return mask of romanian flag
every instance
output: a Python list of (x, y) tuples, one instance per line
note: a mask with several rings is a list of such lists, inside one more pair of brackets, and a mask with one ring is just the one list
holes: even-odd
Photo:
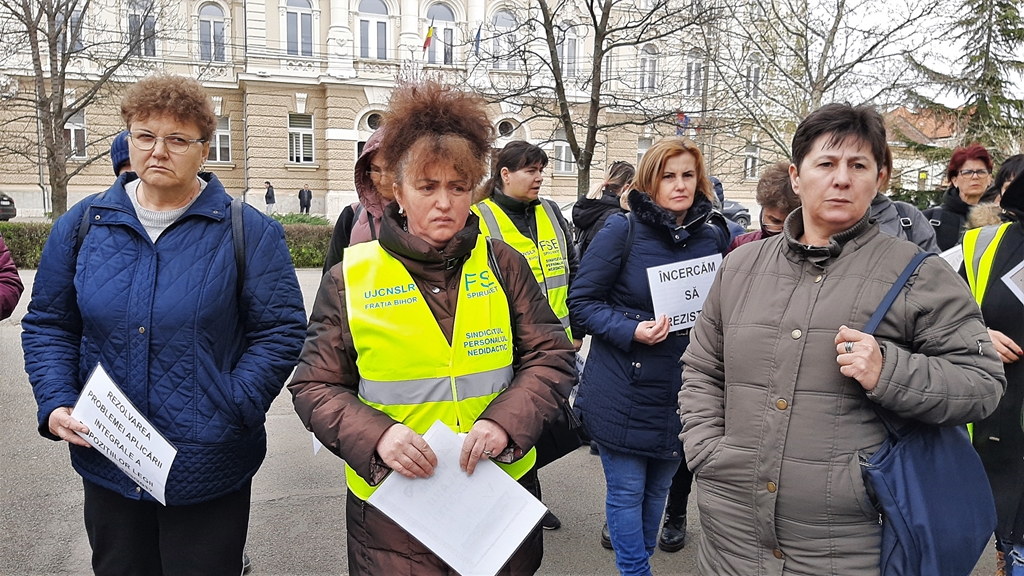
[(432, 18), (431, 24), (428, 29), (425, 40), (423, 46), (424, 53), (429, 47), (432, 41), (434, 30), (434, 21)]

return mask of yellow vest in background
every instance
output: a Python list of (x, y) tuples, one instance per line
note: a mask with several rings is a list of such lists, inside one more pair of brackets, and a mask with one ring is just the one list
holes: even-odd
[(492, 199), (488, 198), (474, 205), (471, 209), (480, 217), (482, 233), (502, 240), (520, 252), (529, 262), (535, 278), (548, 299), (549, 304), (571, 340), (572, 336), (569, 326), (569, 312), (567, 304), (569, 270), (567, 241), (550, 204), (544, 201), (539, 202), (542, 210), (534, 210), (537, 224), (538, 236), (536, 242), (522, 234), (503, 210)]
[(980, 308), (988, 286), (995, 255), (1002, 237), (1010, 223), (1005, 223), (998, 226), (987, 226), (970, 230), (965, 233), (963, 239), (963, 251), (965, 268), (971, 291)]
[[(475, 247), (463, 266), (458, 296), (452, 344), (448, 343), (415, 283), (403, 264), (382, 249), (377, 241), (357, 244), (346, 249), (343, 264), (347, 312), (360, 376), (359, 399), (423, 435), (435, 421), (440, 420), (457, 433), (466, 433), (491, 401), (512, 382), (513, 338), (508, 300), (488, 263), (486, 238), (480, 234)], [(346, 478), (349, 490), (365, 501), (375, 489), (346, 464)], [(536, 460), (536, 450), (532, 450), (513, 464), (497, 464), (517, 480), (532, 468)]]

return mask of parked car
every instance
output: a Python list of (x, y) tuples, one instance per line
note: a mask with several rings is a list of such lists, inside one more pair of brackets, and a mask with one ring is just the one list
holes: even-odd
[(6, 221), (16, 217), (17, 216), (17, 212), (14, 200), (8, 195), (0, 192), (0, 221)]
[(745, 228), (749, 227), (751, 220), (751, 216), (749, 210), (743, 205), (734, 201), (726, 199), (723, 203), (722, 212), (725, 217), (739, 224)]

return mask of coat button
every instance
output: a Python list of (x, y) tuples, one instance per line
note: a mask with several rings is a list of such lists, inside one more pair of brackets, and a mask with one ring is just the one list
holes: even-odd
[(784, 556), (783, 552), (779, 549), (775, 549), (773, 550), (773, 554), (777, 559), (781, 559), (780, 560), (784, 558)]
[(788, 405), (787, 401), (783, 399), (778, 399), (776, 403), (776, 405), (779, 410), (783, 410), (787, 409)]
[(141, 493), (141, 487), (136, 487), (135, 490), (136, 493)]
[(641, 363), (639, 362), (638, 361), (635, 365), (636, 368), (641, 368)]
[(673, 451), (672, 456), (674, 457), (678, 457), (679, 455), (677, 451)]
[(794, 339), (798, 339), (802, 336), (802, 332), (798, 329), (791, 331), (791, 337)]
[(773, 482), (768, 482), (767, 485), (767, 490), (771, 493), (775, 493), (777, 489), (777, 485)]
[(140, 334), (144, 334), (145, 332), (145, 328), (143, 327), (139, 327), (139, 332)]
[(819, 273), (819, 275), (815, 277), (814, 282), (816, 283), (820, 283), (823, 278), (823, 275), (820, 275)]
[(94, 220), (97, 221), (99, 221), (101, 218), (101, 216), (97, 214), (97, 215), (94, 216)]

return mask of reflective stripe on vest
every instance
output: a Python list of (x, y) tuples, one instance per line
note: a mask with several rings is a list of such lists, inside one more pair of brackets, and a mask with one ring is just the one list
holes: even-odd
[(567, 252), (568, 246), (564, 233), (550, 204), (544, 201), (539, 202), (544, 211), (534, 209), (538, 237), (536, 242), (522, 234), (508, 216), (492, 199), (488, 198), (474, 205), (472, 209), (481, 219), (481, 231), (486, 235), (503, 240), (523, 255), (529, 263), (536, 279), (546, 296), (551, 307), (571, 340), (572, 336), (569, 326), (569, 312), (567, 304), (569, 269)]
[(1010, 223), (1005, 223), (998, 226), (988, 226), (978, 229), (973, 229), (966, 232), (963, 239), (963, 247), (964, 263), (971, 291), (980, 308), (989, 284), (991, 270), (996, 252), (1002, 237)]
[[(422, 434), (439, 419), (456, 432), (466, 433), (493, 399), (510, 385), (513, 376), (512, 331), (508, 301), (488, 263), (486, 238), (480, 234), (473, 252), (463, 265), (451, 346), (443, 334), (427, 304), (404, 265), (382, 249), (377, 241), (358, 244), (346, 249), (343, 265), (347, 313), (360, 376), (359, 399)], [(375, 489), (346, 464), (346, 480), (352, 493), (365, 501)], [(509, 465), (497, 463), (514, 478), (519, 478), (534, 466), (536, 451), (531, 449), (523, 458)]]

